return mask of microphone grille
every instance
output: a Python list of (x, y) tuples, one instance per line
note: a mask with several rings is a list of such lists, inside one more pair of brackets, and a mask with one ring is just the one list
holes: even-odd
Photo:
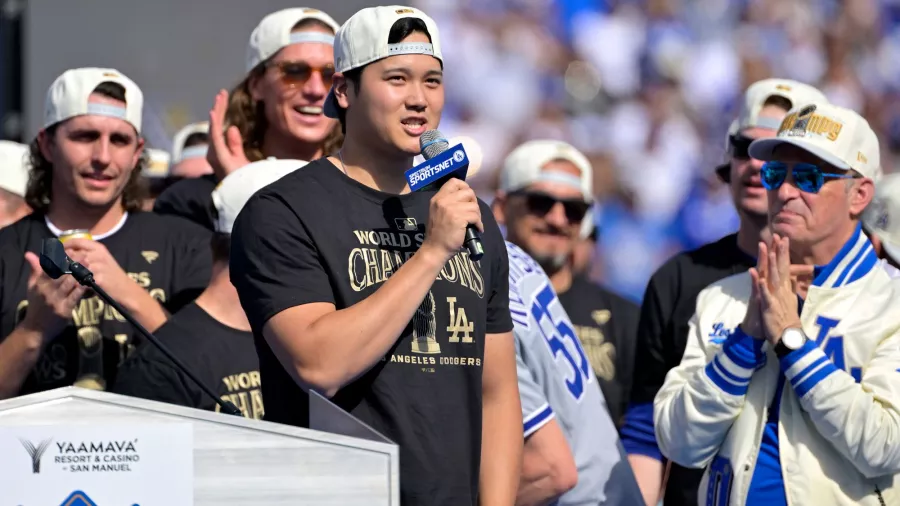
[(430, 159), (446, 150), (450, 147), (447, 140), (439, 130), (428, 130), (420, 136), (420, 146), (423, 156), (426, 160)]

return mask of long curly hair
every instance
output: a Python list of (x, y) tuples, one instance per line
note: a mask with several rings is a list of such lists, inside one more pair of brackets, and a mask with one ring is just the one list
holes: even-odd
[[(29, 144), (30, 173), (25, 196), (26, 203), (37, 213), (47, 213), (52, 197), (53, 163), (43, 155), (37, 137)], [(147, 193), (146, 181), (141, 175), (149, 163), (149, 155), (145, 149), (130, 175), (122, 194), (122, 205), (127, 212), (137, 212), (142, 210), (142, 204)], [(93, 92), (120, 101), (125, 101), (125, 89), (121, 85), (111, 82), (105, 82), (98, 85)], [(45, 128), (45, 135), (53, 142), (59, 123)]]
[[(263, 77), (266, 69), (266, 62), (262, 62), (255, 67), (230, 91), (228, 105), (225, 118), (225, 129), (235, 125), (241, 134), (245, 154), (251, 163), (265, 158), (262, 148), (265, 134), (269, 126), (265, 113), (265, 104), (261, 101), (254, 101), (250, 91), (250, 83)], [(333, 154), (341, 147), (343, 140), (343, 135), (339, 125), (335, 125), (322, 142), (322, 151), (324, 157)], [(298, 30), (315, 26), (332, 30), (328, 25), (318, 20), (310, 19), (299, 22), (293, 29)]]

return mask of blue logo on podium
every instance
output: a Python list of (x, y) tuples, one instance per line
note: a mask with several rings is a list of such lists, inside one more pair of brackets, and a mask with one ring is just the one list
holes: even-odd
[(95, 502), (89, 498), (87, 494), (81, 491), (75, 491), (67, 498), (62, 502), (61, 506), (97, 506)]

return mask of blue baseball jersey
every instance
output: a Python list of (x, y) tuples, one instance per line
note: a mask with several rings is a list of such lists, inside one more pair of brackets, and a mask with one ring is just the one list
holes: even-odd
[(578, 484), (558, 500), (557, 505), (610, 505), (640, 503), (640, 494), (621, 446), (615, 426), (610, 416), (596, 377), (570, 320), (563, 308), (546, 274), (534, 260), (517, 246), (507, 242), (509, 261), (509, 306), (513, 322), (517, 357), (518, 384), (522, 403), (524, 435), (526, 439), (552, 420), (556, 421), (568, 441), (578, 472)]

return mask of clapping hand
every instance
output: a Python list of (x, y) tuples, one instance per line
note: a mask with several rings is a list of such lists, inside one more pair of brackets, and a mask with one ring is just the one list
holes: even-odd
[(770, 247), (760, 242), (758, 268), (749, 270), (754, 287), (754, 292), (758, 294), (762, 327), (765, 337), (773, 347), (778, 343), (785, 329), (793, 327), (801, 327), (797, 290), (798, 277), (811, 275), (810, 267), (793, 269), (793, 277), (790, 256), (789, 239), (775, 234)]

